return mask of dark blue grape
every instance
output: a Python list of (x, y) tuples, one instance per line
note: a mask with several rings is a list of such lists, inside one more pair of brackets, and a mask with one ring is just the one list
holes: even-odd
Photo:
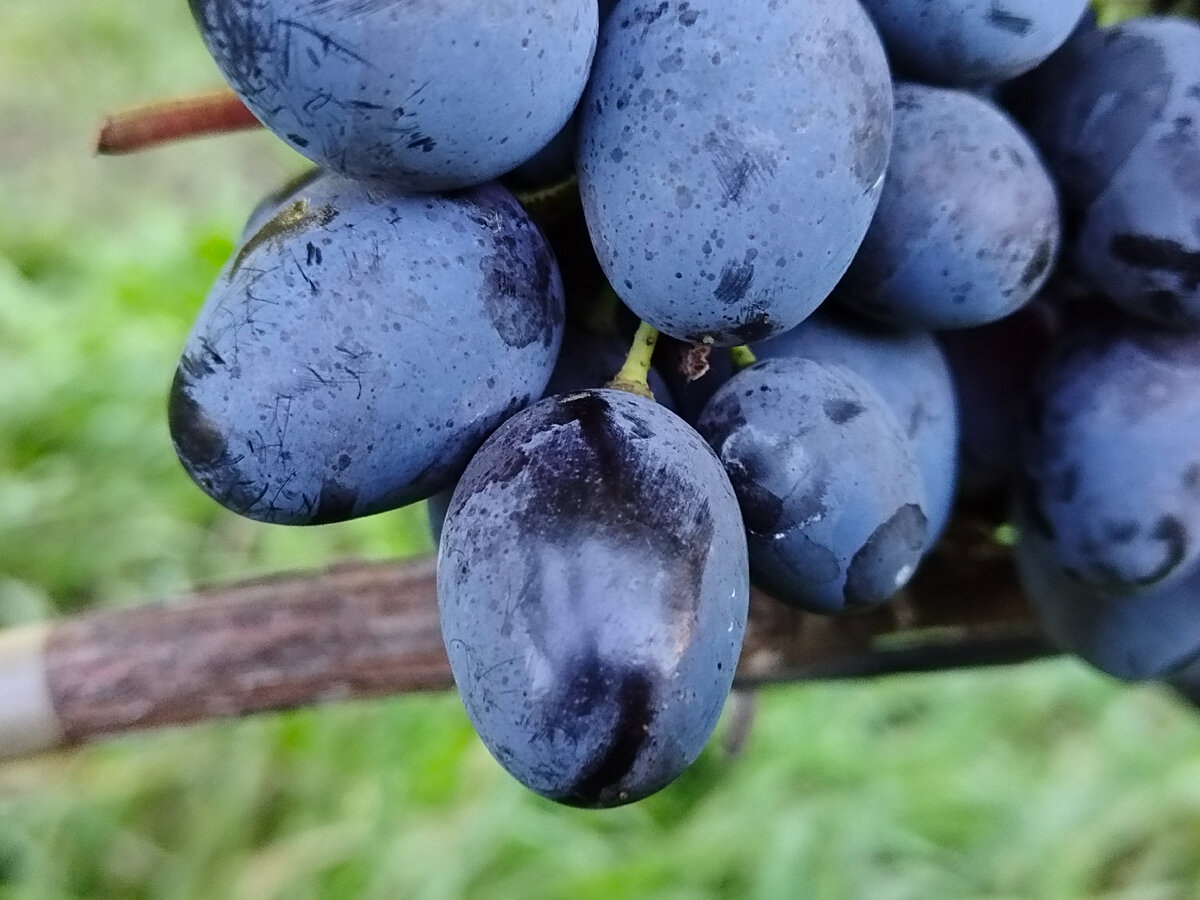
[(878, 604), (892, 597), (910, 579), (929, 544), (924, 493), (909, 442), (886, 402), (862, 379), (845, 367), (792, 356), (763, 360), (734, 375), (710, 400), (696, 426), (717, 452), (734, 486), (746, 525), (753, 580), (782, 601), (818, 612), (835, 613)]
[(1062, 189), (1065, 207), (1075, 223), (1067, 254), (1082, 273), (1113, 302), (1140, 316), (1171, 325), (1200, 327), (1200, 170), (1200, 25), (1179, 18), (1138, 19), (1078, 36), (1019, 86), (1018, 108)]
[(1023, 453), (1022, 495), (1030, 525), (1052, 546), (1054, 560), (1073, 578), (1106, 591), (1130, 594), (1184, 578), (1200, 558), (1200, 335), (1168, 334), (1124, 321), (1080, 331), (1057, 350), (1039, 377)]
[(825, 298), (845, 270), (865, 232), (879, 195), (891, 137), (891, 81), (878, 37), (857, 2), (802, 0), (737, 5), (709, 0), (663, 4), (623, 0), (605, 22), (580, 122), (578, 168), (581, 197), (599, 260), (616, 292), (637, 315), (667, 334), (686, 341), (736, 344), (763, 338), (795, 326)]
[(958, 448), (958, 404), (949, 367), (933, 336), (925, 332), (884, 330), (822, 309), (793, 329), (776, 338), (752, 346), (759, 359), (794, 356), (845, 366), (866, 381), (890, 407), (911, 443), (926, 495), (925, 511), (930, 544), (939, 537), (949, 517), (956, 483)]
[(505, 173), (537, 153), (567, 121), (586, 84), (598, 27), (596, 0), (491, 0), (484, 4), (455, 0), (189, 0), (206, 44), (226, 78), (258, 118), (299, 152), (321, 165), (357, 177), (379, 177), (408, 189), (439, 190), (481, 183)]
[(1087, 0), (968, 0), (862, 0), (880, 32), (894, 67), (900, 76), (924, 82), (963, 87), (998, 82), (1015, 77), (1035, 67), (1068, 39), (1086, 12)]
[(1029, 301), (1049, 275), (1060, 245), (1060, 223), (1055, 188), (1031, 143), (1005, 114), (988, 102), (965, 92), (909, 84), (896, 86), (895, 133), (887, 179), (876, 215), (859, 251), (834, 297), (855, 309), (901, 327), (929, 329), (969, 328), (1005, 317)]
[(1063, 650), (1077, 655), (1096, 668), (1116, 678), (1128, 680), (1160, 679), (1194, 666), (1200, 654), (1200, 567), (1194, 566), (1178, 580), (1136, 593), (1107, 592), (1073, 578), (1057, 557), (1056, 547), (1048, 541), (1028, 515), (1019, 512), (1017, 518), (1021, 536), (1015, 551), (1021, 584), (1051, 640)]
[(564, 318), (561, 282), (547, 244), (517, 202), (499, 186), (487, 185), (450, 195), (407, 196), (383, 186), (328, 175), (302, 189), (240, 248), (221, 273), (188, 338), (171, 392), (169, 418), (175, 447), (187, 471), (210, 495), (235, 512), (264, 521), (292, 524), (329, 522), (372, 513), (417, 501), (450, 484), (488, 433), (544, 389), (560, 343)]
[(490, 751), (509, 772), (536, 792), (563, 803), (592, 807), (632, 802), (665, 786), (696, 758), (714, 728), (730, 688), (743, 637), (748, 599), (746, 545), (736, 501), (725, 473), (703, 440), (676, 416), (647, 399), (620, 391), (594, 390), (552, 397), (524, 410), (500, 427), (472, 460), (455, 491), (445, 523), (438, 559), (438, 590), (442, 629), (454, 676), (472, 722)]

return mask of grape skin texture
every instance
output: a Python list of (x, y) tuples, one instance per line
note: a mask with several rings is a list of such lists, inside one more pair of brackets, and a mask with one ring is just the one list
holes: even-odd
[[(565, 329), (557, 361), (544, 392), (545, 397), (601, 387), (613, 378), (621, 367), (629, 348), (627, 343), (618, 338), (596, 335), (568, 325)], [(426, 508), (427, 520), (435, 545), (439, 543), (444, 520), (452, 494), (452, 488), (448, 488), (430, 497)], [(656, 402), (675, 413), (669, 390), (661, 375), (652, 368), (647, 375), (647, 381)]]
[(622, 391), (592, 390), (542, 400), (503, 424), (474, 457), (455, 490), (445, 522), (438, 557), (438, 594), (443, 634), (454, 675), (470, 719), (489, 750), (509, 772), (531, 789), (558, 802), (585, 807), (613, 806), (644, 798), (673, 780), (696, 758), (713, 730), (730, 689), (744, 634), (749, 592), (745, 537), (733, 489), (710, 449), (684, 422), (652, 401)]
[(754, 581), (778, 599), (815, 612), (836, 613), (879, 604), (893, 596), (913, 574), (928, 545), (924, 493), (908, 441), (890, 409), (865, 381), (845, 367), (794, 357), (765, 359), (739, 372), (715, 393), (696, 425), (717, 452), (733, 484), (745, 519)]
[(845, 270), (865, 232), (879, 196), (892, 130), (891, 81), (878, 36), (854, 0), (778, 0), (772, 3), (738, 4), (709, 0), (669, 3), (623, 0), (605, 21), (587, 94), (581, 108), (577, 169), (584, 210), (600, 264), (620, 298), (640, 317), (661, 331), (682, 340), (733, 345), (774, 335), (798, 324), (825, 298)]
[(329, 175), (303, 189), (228, 262), (191, 329), (170, 395), (169, 422), (177, 453), (191, 477), (218, 502), (249, 518), (284, 524), (322, 523), (370, 514), (420, 500), (451, 483), (492, 428), (543, 391), (561, 341), (564, 315), (561, 281), (546, 242), (517, 202), (499, 185), (485, 185), (451, 195), (408, 196), (382, 186)]
[(846, 367), (866, 381), (889, 406), (911, 443), (924, 489), (929, 544), (936, 542), (948, 520), (955, 492), (958, 451), (958, 404), (949, 366), (933, 336), (925, 332), (885, 330), (866, 326), (837, 316), (823, 307), (795, 328), (771, 340), (755, 344), (752, 349), (758, 358), (801, 357)]
[(894, 66), (900, 76), (924, 82), (963, 87), (993, 83), (1013, 78), (1035, 67), (1067, 40), (1085, 13), (1088, 0), (1007, 0), (1002, 4), (987, 0), (863, 0), (863, 4), (876, 24)]
[(1180, 19), (1148, 17), (1077, 36), (1019, 86), (1032, 100), (1020, 105), (1024, 121), (1060, 185), (1067, 211), (1078, 223), (1068, 253), (1080, 271), (1112, 301), (1134, 314), (1165, 324), (1195, 329), (1200, 323), (1200, 163), (1200, 24)]
[(1023, 450), (1022, 493), (1030, 524), (1053, 547), (1053, 558), (1071, 577), (1099, 589), (1130, 594), (1185, 577), (1200, 557), (1200, 363), (1200, 336), (1169, 334), (1126, 321), (1082, 330), (1057, 349), (1039, 376)]
[(888, 174), (877, 213), (855, 259), (834, 297), (858, 311), (902, 327), (921, 329), (951, 329), (981, 325), (1008, 316), (1030, 300), (1049, 275), (1059, 249), (1061, 228), (1055, 187), (1032, 144), (1006, 115), (987, 101), (965, 92), (908, 84), (896, 86), (895, 132)]
[(207, 47), (227, 80), (255, 115), (296, 150), (322, 166), (356, 177), (385, 178), (400, 187), (429, 191), (469, 186), (495, 178), (535, 155), (566, 122), (585, 88), (598, 29), (596, 0), (493, 0), (484, 3), (442, 0), (188, 0)]
[(1200, 654), (1200, 566), (1195, 566), (1180, 579), (1136, 593), (1107, 593), (1073, 578), (1056, 559), (1057, 551), (1036, 528), (1029, 525), (1030, 517), (1019, 509), (1016, 518), (1021, 536), (1014, 553), (1021, 585), (1051, 639), (1065, 652), (1073, 653), (1100, 670), (1116, 678), (1132, 681), (1166, 678), (1193, 665)]

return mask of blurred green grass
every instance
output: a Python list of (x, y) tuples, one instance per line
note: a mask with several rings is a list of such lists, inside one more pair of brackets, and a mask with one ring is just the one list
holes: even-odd
[[(1156, 900), (1200, 897), (1200, 718), (1161, 689), (1119, 687), (1066, 660), (1004, 670), (765, 690), (746, 754), (731, 762), (715, 743), (677, 785), (636, 807), (598, 814), (558, 808), (525, 792), (498, 769), (478, 743), (452, 695), (344, 705), (128, 738), (78, 751), (0, 767), (0, 898), (610, 898), (1098, 898)], [(430, 549), (418, 508), (321, 529), (268, 529), (218, 511), (191, 485), (174, 459), (165, 425), (164, 397), (187, 327), (257, 196), (293, 174), (302, 163), (266, 134), (251, 134), (177, 146), (130, 159), (96, 159), (89, 154), (93, 129), (105, 111), (220, 83), (181, 3), (153, 4), (128, 0), (6, 0), (0, 49), (0, 625), (167, 595), (202, 582), (322, 564), (336, 558), (405, 556)]]

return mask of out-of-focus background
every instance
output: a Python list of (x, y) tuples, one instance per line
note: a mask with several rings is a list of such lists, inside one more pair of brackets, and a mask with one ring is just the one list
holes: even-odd
[[(772, 688), (761, 693), (760, 713), (743, 756), (730, 761), (716, 740), (681, 782), (638, 806), (600, 813), (559, 808), (526, 792), (491, 762), (452, 694), (353, 704), (150, 734), (0, 767), (0, 898), (613, 898), (1019, 898), (1157, 900), (1200, 897), (1200, 714), (1162, 688), (1120, 686), (1068, 660), (1002, 670)], [(90, 148), (97, 120), (115, 108), (221, 84), (180, 0), (5, 0), (0, 31), (0, 626), (168, 596), (198, 584), (355, 558), (403, 557), (431, 550), (420, 508), (312, 530), (259, 526), (220, 511), (193, 486), (175, 461), (164, 418), (165, 395), (191, 319), (256, 199), (305, 165), (263, 132), (189, 143), (128, 158), (95, 159)]]

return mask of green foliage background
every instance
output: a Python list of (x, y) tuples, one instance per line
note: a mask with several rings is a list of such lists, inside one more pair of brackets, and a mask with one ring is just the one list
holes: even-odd
[[(600, 814), (558, 808), (527, 793), (501, 772), (479, 745), (453, 695), (340, 706), (139, 736), (0, 768), (0, 898), (612, 898), (1114, 898), (1150, 900), (1200, 897), (1200, 717), (1161, 688), (1118, 686), (1065, 659), (1012, 669), (838, 684), (794, 685), (762, 692), (759, 718), (743, 757), (730, 761), (716, 742), (679, 784), (639, 806)], [(208, 582), (356, 557), (399, 557), (430, 550), (419, 508), (323, 529), (268, 529), (220, 512), (191, 485), (175, 462), (166, 429), (163, 398), (192, 317), (256, 198), (300, 168), (301, 161), (264, 133), (192, 143), (126, 159), (95, 159), (89, 149), (96, 121), (114, 107), (220, 84), (182, 3), (117, 0), (5, 0), (0, 35), (0, 625), (13, 625), (93, 606), (135, 603)], [(1111, 3), (1107, 18), (1134, 6)]]

